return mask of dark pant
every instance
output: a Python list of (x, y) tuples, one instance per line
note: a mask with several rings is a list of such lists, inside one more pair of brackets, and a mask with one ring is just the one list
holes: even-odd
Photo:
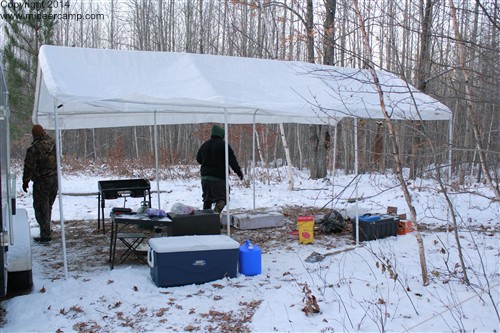
[(201, 180), (202, 189), (203, 205), (203, 209), (212, 209), (212, 204), (215, 203), (214, 211), (220, 213), (226, 205), (226, 185), (225, 181), (221, 180)]
[(47, 178), (41, 179), (34, 182), (33, 187), (33, 205), (35, 213), (35, 217), (40, 227), (40, 237), (45, 238), (51, 237), (51, 219), (52, 207), (58, 192), (58, 187), (57, 176), (53, 176)]

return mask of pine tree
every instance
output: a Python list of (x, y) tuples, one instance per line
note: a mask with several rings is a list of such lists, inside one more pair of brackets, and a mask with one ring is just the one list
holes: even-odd
[(4, 6), (3, 11), (5, 22), (4, 26), (6, 41), (4, 48), (4, 56), (6, 76), (9, 93), (9, 101), (11, 113), (11, 139), (15, 140), (24, 134), (29, 132), (31, 125), (31, 116), (33, 108), (38, 61), (39, 47), (44, 44), (51, 44), (54, 33), (55, 21), (52, 15), (52, 9), (47, 6), (43, 6), (44, 2), (28, 0), (16, 2), (16, 6)]

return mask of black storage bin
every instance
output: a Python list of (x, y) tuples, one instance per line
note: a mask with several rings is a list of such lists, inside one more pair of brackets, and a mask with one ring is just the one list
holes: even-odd
[[(359, 241), (368, 241), (373, 240), (380, 239), (392, 236), (397, 236), (398, 224), (399, 218), (390, 215), (380, 214), (370, 215), (372, 214), (368, 214), (359, 217)], [(354, 217), (351, 222), (352, 226), (352, 234), (354, 239), (356, 239), (356, 220)]]
[(209, 208), (205, 210), (197, 210), (192, 214), (176, 214), (169, 211), (168, 216), (172, 221), (167, 228), (167, 232), (168, 236), (178, 236), (201, 235), (216, 235), (220, 234), (221, 225), (220, 224), (220, 215)]

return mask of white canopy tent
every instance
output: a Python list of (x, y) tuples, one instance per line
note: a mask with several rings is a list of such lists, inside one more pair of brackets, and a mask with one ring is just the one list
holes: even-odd
[[(343, 117), (383, 118), (379, 97), (369, 71), (305, 63), (235, 57), (179, 53), (77, 48), (44, 45), (40, 49), (33, 120), (47, 129), (61, 130), (149, 125), (219, 122), (226, 124), (275, 123), (334, 124)], [(378, 71), (379, 80), (384, 92), (385, 103), (392, 119), (411, 120), (451, 120), (451, 112), (446, 106), (419, 91), (394, 75), (384, 71)], [(61, 201), (61, 224), (64, 224)], [(63, 228), (63, 247), (65, 251)]]
[[(381, 118), (379, 98), (372, 81), (369, 71), (296, 62), (181, 53), (112, 50), (63, 47), (43, 45), (40, 50), (36, 95), (33, 118), (34, 122), (51, 129), (55, 129), (55, 107), (61, 104), (65, 107), (58, 111), (60, 129), (72, 129), (150, 125), (154, 124), (154, 111), (159, 124), (170, 124), (224, 122), (225, 112), (229, 123), (289, 123), (326, 124), (345, 116), (369, 118)], [(449, 120), (451, 113), (447, 107), (430, 97), (420, 92), (392, 74), (380, 71), (378, 75), (385, 93), (386, 104), (393, 113), (393, 119)]]

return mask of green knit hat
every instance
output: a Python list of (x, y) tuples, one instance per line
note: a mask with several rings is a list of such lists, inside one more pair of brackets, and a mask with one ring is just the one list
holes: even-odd
[(224, 133), (225, 135), (224, 129), (219, 126), (215, 125), (214, 125), (211, 130), (211, 136), (217, 136), (221, 138), (224, 138)]

